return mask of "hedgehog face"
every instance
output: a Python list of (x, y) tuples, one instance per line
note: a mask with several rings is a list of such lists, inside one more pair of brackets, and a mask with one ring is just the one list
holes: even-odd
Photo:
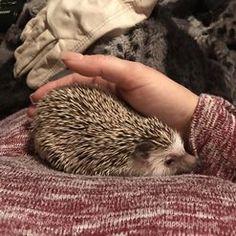
[(156, 176), (171, 175), (175, 175), (180, 174), (189, 173), (195, 170), (199, 165), (199, 159), (189, 154), (185, 151), (183, 143), (181, 138), (179, 134), (175, 133), (174, 137), (174, 141), (172, 145), (167, 149), (162, 151), (159, 149), (155, 149), (155, 144), (148, 142), (144, 142), (136, 148), (134, 165), (135, 172), (142, 172), (142, 175), (150, 176), (152, 175)]

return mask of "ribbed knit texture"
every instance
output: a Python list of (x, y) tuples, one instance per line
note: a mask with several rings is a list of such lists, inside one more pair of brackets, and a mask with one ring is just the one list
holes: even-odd
[[(197, 108), (195, 112), (191, 128), (191, 144), (198, 155), (204, 159), (204, 163), (208, 168), (203, 172), (207, 175), (188, 175), (165, 177), (133, 178), (111, 177), (92, 177), (67, 174), (50, 169), (29, 154), (27, 147), (28, 139), (28, 124), (24, 109), (19, 112), (0, 122), (0, 235), (51, 235), (161, 235), (236, 235), (236, 186), (233, 182), (212, 176), (207, 176), (208, 174), (215, 175), (232, 179), (235, 173), (227, 174), (228, 161), (232, 164), (230, 168), (235, 170), (235, 117), (231, 115), (234, 108), (219, 98), (202, 95)], [(217, 152), (206, 147), (212, 142), (217, 143), (219, 148), (225, 147)], [(222, 147), (222, 140), (218, 141), (219, 135), (229, 142)], [(220, 127), (215, 134), (212, 130), (213, 126), (218, 128), (220, 121)], [(221, 163), (220, 167), (216, 168), (213, 163)], [(222, 158), (220, 162), (217, 157), (220, 153)], [(206, 133), (211, 134), (207, 138), (203, 138)], [(210, 120), (205, 125), (204, 121)], [(224, 107), (229, 107), (228, 111)]]

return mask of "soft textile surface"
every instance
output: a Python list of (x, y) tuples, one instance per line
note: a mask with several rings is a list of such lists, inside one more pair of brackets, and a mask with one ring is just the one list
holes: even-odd
[(152, 10), (158, 0), (148, 0), (144, 1), (136, 0), (106, 0), (86, 1), (76, 0), (72, 1), (62, 0), (55, 0), (53, 1), (48, 1), (47, 5), (26, 25), (21, 35), (23, 44), (15, 50), (16, 63), (14, 69), (14, 74), (17, 79), (27, 73), (27, 84), (30, 88), (35, 89), (47, 82), (49, 78), (65, 68), (65, 65), (58, 59), (63, 51), (75, 51), (82, 52), (87, 48), (95, 41), (103, 35), (109, 35), (120, 34), (131, 27), (149, 17)]
[(198, 104), (194, 112), (191, 123), (188, 143), (190, 147), (190, 152), (201, 159), (203, 167), (201, 170), (201, 174), (209, 175), (213, 175), (218, 177), (236, 182), (236, 107), (227, 101), (219, 97), (205, 94), (201, 94), (199, 97)]
[(27, 0), (24, 4), (23, 8), (16, 22), (10, 26), (10, 27), (7, 31), (3, 41), (0, 45), (0, 65), (4, 64), (7, 61), (12, 58), (13, 58), (14, 51), (19, 44), (21, 43), (20, 36), (26, 24), (31, 18), (35, 17), (38, 13), (45, 5), (47, 0)]
[[(107, 54), (134, 61), (138, 61), (160, 71), (197, 94), (203, 93), (208, 93), (224, 97), (234, 104), (236, 104), (236, 82), (235, 78), (236, 64), (235, 65), (236, 55), (235, 49), (236, 43), (236, 0), (225, 1), (225, 6), (217, 7), (216, 9), (212, 8), (206, 15), (210, 12), (216, 16), (206, 23), (198, 8), (197, 1), (184, 1), (178, 0), (174, 1), (173, 5), (167, 0), (167, 4), (164, 3), (157, 5), (150, 18), (137, 25), (128, 32), (120, 36), (98, 40), (94, 45), (88, 49), (87, 53), (92, 54)], [(187, 5), (180, 5), (184, 2), (189, 2), (193, 9)]]
[[(225, 97), (236, 105), (236, 80), (234, 79), (236, 75), (236, 50), (236, 26), (235, 22), (236, 18), (236, 0), (161, 0), (157, 5), (157, 9), (164, 7), (163, 12), (170, 13), (172, 23), (167, 23), (165, 19), (159, 20), (156, 16), (156, 11), (153, 12), (151, 18), (133, 28), (126, 34), (119, 37), (109, 39), (104, 43), (105, 38), (95, 43), (89, 49), (90, 53), (105, 53), (141, 62), (164, 72), (173, 79), (198, 93), (203, 92)], [(0, 46), (0, 119), (29, 105), (29, 96), (30, 91), (25, 82), (26, 75), (16, 80), (12, 73), (15, 61), (13, 55), (14, 50), (21, 44), (20, 35), (28, 20), (32, 17), (45, 5), (45, 1), (29, 0), (17, 23), (10, 28)], [(63, 75), (63, 70), (62, 73), (56, 74), (56, 79)], [(193, 38), (189, 39), (190, 34)]]
[(192, 234), (199, 235), (236, 235), (236, 186), (231, 182), (213, 177), (190, 175), (167, 177), (143, 178), (117, 178), (91, 177), (70, 175), (47, 168), (27, 153), (28, 131), (28, 126), (25, 109), (0, 122), (0, 235), (135, 235), (188, 235)]

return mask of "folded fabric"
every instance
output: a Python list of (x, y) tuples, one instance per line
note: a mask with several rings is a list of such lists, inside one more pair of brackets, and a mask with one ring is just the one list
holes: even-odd
[(73, 51), (82, 52), (97, 39), (106, 34), (116, 35), (121, 33), (132, 26), (149, 17), (153, 8), (156, 4), (158, 0), (149, 0), (145, 1), (137, 0), (98, 0), (94, 1), (82, 0), (71, 1), (63, 0), (51, 0), (43, 10), (33, 19), (26, 25), (21, 37), (24, 42), (15, 52), (16, 61), (14, 73), (17, 77), (29, 72), (27, 79), (27, 83), (30, 88), (36, 88), (47, 82), (48, 78), (54, 75), (65, 67), (60, 60), (61, 51)]
[(150, 236), (163, 235), (210, 235), (219, 236), (236, 235), (236, 185), (229, 181), (214, 177), (195, 175), (188, 175), (165, 177), (128, 178), (110, 177), (105, 178), (97, 176), (92, 177), (71, 175), (49, 169), (40, 163), (32, 157), (20, 155), (16, 156), (0, 156), (0, 235), (5, 236), (36, 235), (46, 236), (91, 235), (146, 235)]

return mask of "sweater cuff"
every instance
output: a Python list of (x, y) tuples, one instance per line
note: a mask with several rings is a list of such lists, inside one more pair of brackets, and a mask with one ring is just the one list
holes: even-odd
[(236, 143), (236, 128), (235, 124), (236, 118), (236, 109), (232, 104), (220, 97), (204, 94), (200, 94), (198, 104), (193, 115), (193, 118), (190, 126), (189, 145), (192, 153), (201, 159), (203, 163), (204, 173), (214, 175), (220, 176), (224, 178), (232, 178), (234, 175), (236, 163), (236, 153), (235, 149)]

